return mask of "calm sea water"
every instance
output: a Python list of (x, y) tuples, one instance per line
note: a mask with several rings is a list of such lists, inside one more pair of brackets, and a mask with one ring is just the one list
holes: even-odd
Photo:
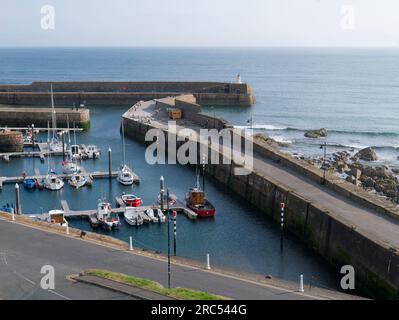
[[(252, 115), (255, 127), (279, 139), (292, 141), (292, 146), (287, 151), (319, 154), (319, 142), (302, 138), (305, 129), (327, 127), (331, 133), (327, 139), (331, 150), (347, 147), (377, 146), (384, 163), (397, 164), (399, 129), (398, 124), (399, 78), (399, 51), (392, 50), (268, 49), (157, 49), (153, 48), (131, 49), (75, 49), (0, 49), (0, 83), (27, 83), (38, 80), (178, 80), (233, 81), (237, 73), (253, 86), (257, 99), (256, 105), (251, 108), (227, 107), (205, 108), (206, 112), (215, 113), (242, 127)], [(203, 260), (208, 251), (211, 255), (212, 263), (294, 280), (302, 273), (308, 278), (316, 277), (321, 284), (336, 287), (337, 274), (295, 238), (287, 235), (284, 252), (280, 252), (279, 231), (277, 226), (216, 182), (208, 180), (207, 193), (219, 212), (214, 220), (189, 221), (184, 215), (178, 217), (178, 255)], [(59, 192), (21, 190), (22, 205), (24, 213), (34, 213), (59, 208), (61, 199), (67, 199), (72, 209), (94, 209), (99, 197), (105, 197), (113, 203), (115, 196), (132, 190), (113, 182), (97, 180), (92, 188), (73, 190), (67, 186)], [(133, 192), (141, 196), (146, 204), (155, 203), (158, 190), (159, 176), (164, 175), (168, 187), (181, 198), (195, 181), (194, 172), (185, 166), (149, 166), (144, 159), (144, 147), (127, 138), (127, 155), (130, 163), (142, 178), (142, 185), (133, 187)], [(119, 131), (120, 116), (126, 109), (91, 106), (92, 124), (90, 131), (77, 135), (78, 143), (95, 143), (105, 151), (112, 146), (115, 167), (119, 164), (121, 157), (121, 141)], [(127, 241), (132, 234), (135, 246), (166, 252), (166, 225), (154, 225), (132, 228), (124, 224), (122, 229), (112, 235)], [(17, 175), (23, 171), (32, 172), (35, 167), (46, 173), (47, 166), (36, 159), (17, 159), (8, 163), (0, 162), (0, 175)], [(107, 170), (106, 157), (104, 153), (101, 159), (81, 163), (88, 170)], [(14, 200), (13, 186), (8, 186), (0, 194), (0, 205)], [(83, 221), (72, 221), (73, 226), (89, 230), (89, 225)], [(59, 170), (62, 158), (53, 158), (51, 166)]]
[(321, 48), (309, 49), (301, 48), (283, 49), (241, 48), (231, 49), (187, 48), (183, 49), (167, 48), (93, 48), (88, 49), (62, 48), (58, 49), (0, 49), (0, 83), (28, 83), (35, 80), (177, 80), (234, 81), (237, 73), (241, 74), (243, 80), (253, 86), (258, 103), (251, 108), (217, 108), (212, 111), (205, 107), (205, 111), (214, 112), (237, 125), (245, 126), (252, 115), (254, 127), (279, 140), (292, 143), (287, 151), (320, 156), (319, 140), (306, 139), (303, 135), (305, 130), (324, 127), (331, 131), (327, 140), (329, 154), (338, 150), (358, 149), (368, 146), (375, 146), (382, 163), (398, 167), (399, 145), (399, 49), (341, 49)]

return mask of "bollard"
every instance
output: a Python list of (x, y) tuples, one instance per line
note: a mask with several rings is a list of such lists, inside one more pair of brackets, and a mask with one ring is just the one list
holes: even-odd
[(108, 150), (108, 169), (109, 179), (113, 178), (112, 177), (112, 151), (110, 147)]
[(20, 201), (19, 186), (17, 182), (15, 186), (16, 198), (16, 214), (19, 215), (22, 213)]
[(206, 258), (206, 269), (209, 270), (211, 269), (210, 264), (210, 255), (211, 254), (207, 253)]
[(129, 238), (129, 250), (132, 251), (133, 251), (133, 240), (131, 235)]
[(300, 281), (299, 292), (302, 292), (303, 294), (304, 290), (303, 280), (303, 276), (301, 273), (300, 277)]
[(13, 211), (15, 211), (13, 207), (11, 211), (12, 213), (12, 221), (15, 221), (15, 212)]

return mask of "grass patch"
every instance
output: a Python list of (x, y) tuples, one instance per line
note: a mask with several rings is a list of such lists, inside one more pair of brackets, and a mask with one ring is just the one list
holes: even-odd
[(170, 297), (181, 300), (227, 300), (227, 298), (222, 296), (215, 295), (210, 293), (198, 291), (190, 289), (182, 288), (170, 288), (172, 289), (165, 288), (158, 283), (153, 281), (132, 276), (99, 269), (89, 269), (84, 272), (87, 275), (91, 275), (115, 281), (123, 283), (161, 294), (162, 295)]

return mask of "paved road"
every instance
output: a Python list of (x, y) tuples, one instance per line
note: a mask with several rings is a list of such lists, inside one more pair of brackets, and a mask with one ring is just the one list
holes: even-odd
[[(66, 279), (67, 275), (76, 274), (87, 268), (102, 268), (133, 275), (154, 280), (166, 285), (167, 266), (165, 262), (123, 251), (112, 249), (80, 240), (31, 228), (0, 219), (0, 299), (126, 299), (126, 296), (88, 285), (73, 283)], [(189, 267), (172, 265), (172, 286), (186, 287), (206, 291), (236, 299), (308, 299), (311, 298), (298, 293), (257, 284)], [(51, 292), (42, 290), (40, 286), (41, 275), (40, 270), (43, 265), (52, 265), (55, 269), (55, 290)]]
[(376, 212), (352, 201), (341, 195), (295, 172), (291, 169), (278, 164), (255, 155), (254, 162), (254, 171), (263, 173), (266, 177), (270, 177), (279, 182), (287, 188), (293, 191), (330, 212), (332, 216), (351, 225), (356, 226), (357, 231), (359, 231), (373, 239), (380, 241), (394, 247), (399, 248), (399, 221)]

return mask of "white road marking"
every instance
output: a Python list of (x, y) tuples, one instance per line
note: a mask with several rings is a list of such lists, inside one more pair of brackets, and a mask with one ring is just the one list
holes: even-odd
[(50, 289), (47, 291), (50, 292), (66, 300), (71, 300), (71, 299), (59, 293), (57, 293), (57, 292)]
[(20, 277), (22, 278), (31, 284), (35, 286), (36, 284), (36, 283), (26, 277), (19, 273), (15, 271), (14, 270), (14, 274), (15, 274)]

